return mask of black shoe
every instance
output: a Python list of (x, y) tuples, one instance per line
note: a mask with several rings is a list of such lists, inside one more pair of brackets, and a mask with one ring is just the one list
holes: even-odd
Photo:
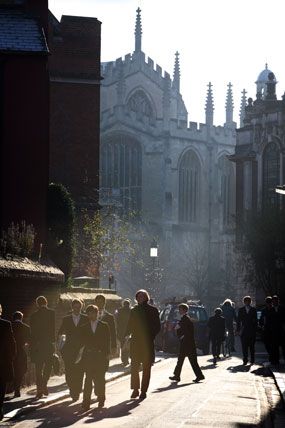
[(255, 364), (255, 361), (253, 360), (251, 360), (250, 364), (253, 365)]
[(243, 365), (247, 365), (248, 361), (249, 360), (245, 359), (243, 361)]
[(71, 395), (71, 397), (73, 402), (77, 402), (79, 399), (79, 395), (75, 394)]
[(147, 396), (146, 392), (141, 392), (141, 393), (139, 397), (140, 400), (144, 400)]
[(12, 398), (17, 398), (21, 396), (19, 389), (18, 391), (17, 389), (14, 393), (14, 397)]
[(84, 402), (84, 400), (82, 404), (82, 408), (84, 411), (88, 411), (90, 408), (90, 402)]
[(42, 391), (43, 393), (43, 395), (48, 396), (49, 394), (47, 386), (44, 386)]
[(197, 378), (192, 381), (196, 383), (200, 382), (200, 381), (205, 379), (206, 378), (202, 375), (203, 376), (197, 377)]
[(213, 364), (216, 364), (216, 358), (213, 358)]
[(169, 379), (173, 381), (180, 382), (180, 377), (173, 375), (175, 376), (170, 376)]
[(105, 399), (99, 399), (98, 404), (98, 408), (103, 408), (105, 403)]
[(139, 390), (135, 389), (134, 389), (131, 395), (131, 398), (135, 398), (139, 396)]

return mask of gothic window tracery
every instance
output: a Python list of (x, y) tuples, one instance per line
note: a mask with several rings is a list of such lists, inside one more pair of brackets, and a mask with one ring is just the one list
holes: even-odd
[(107, 141), (103, 142), (101, 149), (100, 166), (101, 174), (100, 197), (102, 205), (117, 205), (119, 212), (123, 215), (127, 214), (131, 211), (139, 212), (141, 208), (142, 174), (142, 153), (140, 144), (134, 139), (125, 135), (119, 135), (112, 138)]
[(200, 184), (200, 163), (195, 153), (191, 151), (189, 151), (184, 154), (180, 164), (179, 171), (179, 221), (185, 223), (195, 223), (198, 221), (199, 211), (199, 200), (200, 194), (199, 190)]
[(269, 143), (264, 150), (263, 155), (263, 172), (262, 176), (263, 192), (263, 205), (277, 205), (278, 201), (278, 196), (275, 191), (276, 186), (280, 183), (280, 151), (276, 143)]
[(146, 116), (153, 119), (154, 115), (153, 109), (151, 103), (146, 95), (143, 90), (137, 90), (129, 99), (127, 103), (127, 106), (130, 111), (133, 111), (140, 115)]

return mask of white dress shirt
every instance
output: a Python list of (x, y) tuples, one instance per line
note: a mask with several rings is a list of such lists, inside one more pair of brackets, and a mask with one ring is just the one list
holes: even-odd
[(75, 326), (77, 327), (80, 320), (80, 314), (78, 315), (72, 314), (73, 321)]
[(99, 320), (94, 320), (96, 321), (91, 321), (91, 328), (93, 333), (95, 333), (97, 327), (98, 321)]

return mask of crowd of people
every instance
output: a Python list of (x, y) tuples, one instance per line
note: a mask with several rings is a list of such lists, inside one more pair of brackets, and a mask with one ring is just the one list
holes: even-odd
[[(105, 392), (105, 375), (109, 365), (110, 356), (116, 353), (118, 340), (120, 347), (121, 362), (125, 367), (131, 359), (131, 398), (145, 399), (148, 391), (152, 366), (155, 360), (154, 340), (160, 329), (159, 312), (146, 290), (138, 290), (135, 296), (137, 304), (132, 307), (130, 299), (125, 299), (114, 316), (105, 309), (106, 301), (103, 294), (98, 294), (94, 300), (94, 304), (87, 305), (83, 314), (83, 303), (77, 299), (72, 300), (70, 313), (63, 318), (59, 328), (56, 333), (55, 311), (48, 307), (48, 302), (45, 296), (39, 296), (36, 300), (37, 310), (30, 316), (30, 325), (23, 323), (23, 313), (18, 311), (14, 313), (12, 323), (1, 318), (2, 308), (0, 304), (0, 338), (2, 349), (0, 356), (0, 419), (3, 419), (3, 405), (7, 383), (13, 382), (14, 390), (14, 397), (20, 397), (23, 378), (27, 369), (27, 346), (31, 361), (35, 364), (36, 384), (36, 400), (49, 394), (48, 383), (55, 360), (57, 361), (56, 346), (61, 355), (64, 363), (66, 380), (72, 400), (77, 402), (83, 390), (82, 408), (86, 412), (90, 407), (93, 387), (100, 408), (104, 407), (106, 397)], [(236, 312), (233, 302), (227, 298), (220, 307), (215, 309), (214, 314), (208, 320), (209, 338), (212, 344), (212, 351), (215, 365), (219, 358), (223, 341), (227, 331), (231, 351), (235, 353), (235, 334), (240, 336), (244, 364), (255, 362), (255, 344), (257, 328), (261, 329), (269, 360), (273, 364), (279, 364), (279, 348), (281, 347), (285, 358), (285, 310), (279, 303), (278, 296), (266, 297), (266, 306), (262, 311), (259, 321), (256, 308), (251, 305), (251, 296), (245, 296), (243, 300), (244, 305)], [(194, 325), (189, 315), (189, 306), (184, 302), (177, 307), (181, 318), (175, 328), (180, 345), (178, 357), (173, 376), (169, 377), (171, 381), (179, 382), (184, 361), (187, 356), (196, 377), (193, 382), (200, 382), (205, 378), (198, 363), (194, 333)], [(140, 367), (143, 373), (140, 379)]]

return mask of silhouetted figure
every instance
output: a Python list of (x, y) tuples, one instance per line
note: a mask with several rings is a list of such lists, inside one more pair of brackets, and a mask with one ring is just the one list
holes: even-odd
[(0, 360), (0, 420), (4, 419), (3, 418), (3, 404), (5, 396), (6, 388), (7, 383), (13, 380), (13, 360), (15, 356), (16, 350), (16, 346), (12, 330), (11, 323), (1, 318), (2, 312), (2, 307), (0, 303), (0, 341), (1, 345)]
[[(127, 328), (126, 334), (131, 336), (130, 350), (131, 360), (131, 389), (134, 389), (130, 398), (135, 398), (139, 396), (141, 400), (145, 399), (150, 380), (151, 368), (155, 360), (154, 340), (160, 329), (160, 324), (159, 313), (156, 307), (149, 305), (149, 293), (145, 290), (138, 290), (135, 297), (138, 303), (131, 311), (129, 322)], [(140, 379), (139, 372), (141, 364), (143, 369), (141, 384), (140, 386)], [(140, 389), (142, 393), (138, 393)]]
[(47, 384), (51, 373), (53, 360), (53, 355), (55, 348), (55, 311), (47, 307), (48, 301), (44, 296), (40, 296), (35, 300), (38, 307), (37, 311), (32, 314), (30, 319), (31, 337), (31, 360), (35, 363), (37, 391), (36, 398), (40, 398), (44, 395), (48, 395), (48, 391)]
[(81, 313), (82, 303), (79, 299), (74, 299), (71, 304), (72, 308), (72, 313), (64, 317), (60, 328), (58, 332), (58, 336), (65, 334), (65, 340), (61, 352), (64, 361), (66, 382), (69, 388), (71, 397), (73, 401), (77, 401), (82, 390), (83, 376), (84, 374), (82, 364), (75, 364), (76, 359), (80, 348), (80, 335), (79, 337), (80, 327), (88, 322), (88, 317)]
[(262, 330), (262, 337), (266, 350), (268, 354), (268, 358), (271, 363), (273, 363), (272, 352), (272, 339), (274, 332), (273, 334), (272, 314), (273, 316), (272, 307), (272, 298), (273, 297), (269, 296), (265, 298), (265, 304), (266, 304), (265, 308), (263, 308), (261, 312), (261, 316), (259, 321), (259, 325)]
[(109, 327), (111, 342), (111, 353), (115, 355), (117, 348), (117, 338), (115, 322), (114, 316), (105, 309), (106, 301), (105, 296), (101, 294), (98, 294), (95, 299), (95, 304), (98, 308), (99, 312), (98, 313), (98, 318), (99, 320), (107, 323)]
[(194, 382), (198, 382), (204, 379), (204, 376), (198, 364), (197, 357), (196, 345), (194, 335), (194, 328), (193, 323), (188, 315), (189, 307), (186, 303), (182, 303), (178, 306), (181, 319), (175, 327), (178, 337), (180, 341), (180, 345), (178, 358), (176, 366), (174, 370), (174, 376), (168, 377), (172, 380), (179, 382), (182, 368), (185, 358), (188, 357), (189, 361), (194, 372), (196, 376)]
[(90, 407), (90, 405), (92, 390), (92, 383), (94, 383), (95, 388), (95, 392), (98, 397), (98, 407), (103, 408), (105, 401), (105, 374), (108, 368), (110, 349), (110, 334), (108, 324), (99, 320), (98, 319), (98, 308), (94, 305), (89, 305), (86, 309), (86, 313), (88, 317), (88, 322), (80, 328), (80, 332), (82, 344), (84, 347), (82, 358), (83, 367), (86, 375), (84, 383), (83, 398), (82, 408), (87, 411)]
[(224, 319), (225, 317), (225, 325), (229, 335), (229, 337), (231, 352), (235, 352), (235, 345), (234, 328), (234, 324), (237, 320), (235, 309), (233, 306), (233, 302), (229, 299), (226, 299), (221, 307), (223, 314)]
[(272, 316), (271, 320), (272, 324), (272, 364), (279, 364), (280, 355), (279, 348), (281, 347), (283, 355), (285, 361), (285, 309), (280, 303), (278, 296), (274, 295), (272, 298)]
[(257, 325), (257, 313), (255, 308), (251, 306), (251, 296), (245, 296), (243, 300), (244, 304), (244, 307), (240, 308), (238, 312), (237, 327), (237, 332), (241, 338), (242, 349), (243, 355), (243, 362), (245, 366), (248, 362), (248, 349), (250, 352), (250, 361), (253, 365), (255, 361), (255, 345)]
[(127, 326), (129, 321), (131, 310), (130, 305), (130, 301), (129, 299), (125, 299), (122, 304), (122, 307), (118, 309), (117, 316), (116, 321), (117, 319), (117, 333), (119, 341), (120, 341), (121, 357), (122, 364), (125, 366), (128, 365), (129, 361), (130, 352), (125, 339)]
[(210, 331), (209, 336), (212, 346), (213, 361), (215, 365), (217, 359), (220, 358), (221, 345), (225, 338), (225, 332), (226, 326), (225, 319), (222, 315), (222, 309), (216, 307), (215, 311), (215, 315), (209, 318), (208, 325), (208, 327)]
[(15, 358), (13, 362), (14, 372), (14, 397), (20, 397), (20, 389), (22, 384), (23, 378), (27, 370), (27, 356), (25, 346), (30, 343), (31, 339), (31, 333), (30, 328), (27, 324), (23, 323), (23, 313), (17, 310), (13, 315), (12, 329), (16, 343), (16, 354)]

